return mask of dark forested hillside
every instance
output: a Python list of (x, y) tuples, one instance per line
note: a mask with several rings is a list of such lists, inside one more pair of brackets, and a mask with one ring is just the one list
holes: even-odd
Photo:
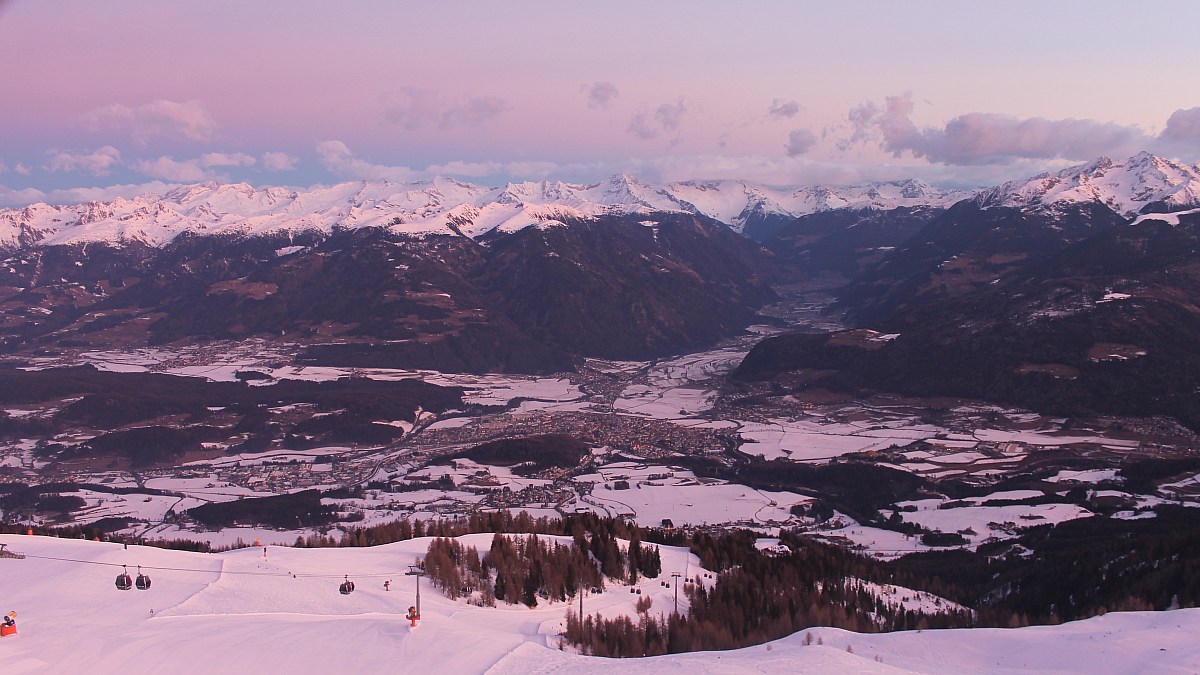
[(138, 245), (55, 246), (13, 253), (0, 268), (0, 303), (9, 318), (0, 328), (0, 345), (7, 351), (109, 348), (254, 338), (303, 346), (303, 360), (325, 365), (440, 369), (444, 371), (547, 372), (571, 369), (576, 355), (644, 359), (704, 345), (735, 333), (752, 320), (754, 309), (775, 297), (767, 283), (772, 267), (770, 253), (701, 215), (671, 214), (613, 216), (490, 234), (480, 240), (446, 234), (410, 237), (380, 228), (256, 237), (182, 235), (160, 249)]
[(831, 275), (852, 279), (879, 262), (891, 251), (900, 246), (942, 212), (942, 208), (922, 206), (887, 209), (842, 209), (822, 211), (800, 217), (783, 226), (763, 244), (789, 267), (789, 273), (803, 278)]
[[(1200, 428), (1200, 354), (1194, 346), (1200, 342), (1200, 233), (1195, 216), (1183, 215), (1177, 224), (1155, 219), (1113, 226), (1036, 256), (1030, 251), (1019, 261), (1010, 260), (978, 277), (985, 266), (953, 273), (951, 259), (932, 276), (910, 256), (885, 262), (846, 291), (844, 302), (862, 302), (868, 315), (887, 309), (888, 315), (871, 325), (878, 330), (857, 329), (827, 336), (789, 335), (767, 338), (752, 350), (734, 375), (745, 380), (769, 380), (784, 372), (806, 369), (825, 371), (812, 385), (854, 392), (887, 391), (918, 395), (951, 395), (1002, 402), (1060, 414), (1171, 415), (1193, 428)], [(859, 296), (869, 289), (885, 291), (871, 300)]]

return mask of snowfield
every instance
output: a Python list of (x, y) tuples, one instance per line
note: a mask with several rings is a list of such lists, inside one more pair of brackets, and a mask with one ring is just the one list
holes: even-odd
[[(423, 582), (421, 623), (414, 631), (402, 615), (413, 602), (414, 579), (402, 573), (427, 548), (428, 538), (372, 548), (335, 549), (248, 548), (221, 554), (204, 554), (56, 538), (0, 535), (0, 543), (30, 556), (23, 560), (0, 558), (0, 610), (16, 610), (19, 635), (0, 639), (0, 659), (4, 673), (309, 673), (354, 672), (537, 673), (561, 672), (821, 673), (1179, 673), (1200, 670), (1200, 610), (1118, 613), (1058, 626), (1011, 629), (935, 630), (868, 635), (815, 627), (769, 644), (737, 650), (620, 660), (587, 657), (557, 647), (566, 604), (545, 604), (533, 610), (521, 606), (481, 608), (449, 600)], [(612, 583), (604, 593), (585, 598), (585, 611), (614, 616), (635, 611), (627, 586)], [(112, 582), (122, 565), (143, 565), (154, 581), (149, 591), (117, 591)], [(679, 549), (662, 547), (664, 571), (701, 572), (694, 557)], [(650, 612), (671, 611), (672, 591), (655, 579), (637, 584), (654, 601)], [(336, 588), (346, 574), (357, 583), (355, 593), (340, 596)], [(485, 548), (491, 534), (466, 536), (466, 543)]]

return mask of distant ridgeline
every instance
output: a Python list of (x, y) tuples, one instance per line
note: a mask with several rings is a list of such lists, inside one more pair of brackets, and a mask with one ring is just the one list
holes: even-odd
[[(716, 571), (715, 583), (687, 585), (687, 615), (605, 618), (570, 614), (565, 638), (589, 654), (623, 656), (729, 648), (758, 644), (814, 626), (831, 626), (866, 632), (945, 627), (1017, 626), (1080, 619), (1110, 611), (1192, 607), (1200, 604), (1200, 515), (1193, 509), (1166, 506), (1157, 508), (1157, 518), (1129, 521), (1093, 518), (1031, 528), (1014, 540), (981, 546), (978, 553), (960, 550), (911, 554), (889, 563), (783, 532), (778, 548), (758, 550), (753, 533), (741, 531), (718, 535), (638, 527), (625, 521), (586, 514), (550, 519), (506, 512), (477, 513), (466, 519), (424, 522), (404, 520), (347, 531), (340, 540), (317, 534), (297, 539), (296, 546), (371, 546), (424, 536), (433, 537), (424, 563), (437, 584), (452, 598), (466, 593), (475, 602), (560, 602), (585, 588), (673, 571), (656, 569), (656, 545), (687, 546), (705, 568)], [(947, 606), (934, 614), (905, 608), (869, 592), (869, 584), (889, 584), (934, 594), (964, 607)], [(483, 555), (453, 541), (452, 537), (481, 532), (503, 533)], [(37, 527), (35, 533), (77, 537), (104, 536), (96, 527), (74, 527), (56, 530)], [(570, 545), (535, 538), (507, 536), (520, 533), (571, 537)], [(157, 542), (166, 546), (206, 550), (194, 542)], [(0, 531), (16, 534), (26, 529), (5, 524)]]

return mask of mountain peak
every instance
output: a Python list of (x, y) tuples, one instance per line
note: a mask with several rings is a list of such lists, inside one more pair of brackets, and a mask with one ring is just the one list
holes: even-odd
[(1049, 208), (1061, 204), (1099, 201), (1125, 217), (1132, 217), (1150, 204), (1162, 203), (1173, 209), (1200, 206), (1200, 170), (1196, 167), (1183, 164), (1142, 151), (1121, 162), (1105, 157), (1050, 173), (1044, 173), (1031, 178), (1012, 181), (982, 193), (977, 199), (985, 207), (995, 206)]

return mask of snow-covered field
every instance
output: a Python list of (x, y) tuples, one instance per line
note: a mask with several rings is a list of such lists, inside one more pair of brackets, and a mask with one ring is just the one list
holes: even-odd
[(791, 506), (808, 502), (811, 498), (791, 492), (772, 492), (712, 479), (698, 479), (691, 470), (618, 462), (607, 465), (594, 474), (587, 474), (576, 477), (578, 483), (593, 483), (592, 491), (564, 505), (566, 511), (590, 511), (604, 515), (628, 518), (645, 527), (658, 527), (667, 519), (677, 526), (734, 523), (777, 527), (790, 519)]
[(760, 455), (767, 459), (783, 458), (798, 461), (821, 461), (847, 454), (884, 449), (894, 445), (903, 446), (915, 441), (933, 437), (942, 430), (925, 425), (907, 425), (883, 429), (868, 428), (842, 423), (830, 423), (815, 420), (772, 420), (768, 422), (747, 422), (741, 427), (740, 436), (748, 442), (741, 450), (747, 454)]
[[(1200, 670), (1200, 610), (1118, 613), (1058, 626), (1015, 629), (932, 630), (867, 635), (814, 627), (769, 644), (737, 650), (621, 660), (587, 657), (557, 648), (567, 604), (481, 608), (448, 600), (423, 582), (421, 624), (413, 631), (402, 615), (414, 601), (414, 578), (402, 573), (427, 547), (428, 539), (364, 549), (244, 549), (221, 554), (199, 554), (76, 540), (0, 535), (0, 543), (31, 556), (23, 560), (0, 559), (0, 609), (17, 611), (18, 635), (0, 639), (0, 665), (5, 673), (291, 673), (372, 672), (515, 673), (583, 672), (792, 673), (1185, 673)], [(642, 580), (640, 597), (618, 584), (585, 599), (585, 611), (633, 615), (633, 598), (652, 597), (651, 613), (671, 611), (672, 591), (657, 580)], [(123, 563), (136, 575), (138, 563), (153, 579), (151, 590), (119, 592), (112, 584)], [(681, 550), (662, 547), (664, 571), (699, 572), (695, 559)], [(357, 591), (344, 597), (336, 589), (346, 574), (356, 582)], [(485, 547), (491, 535), (472, 535), (467, 543)]]

